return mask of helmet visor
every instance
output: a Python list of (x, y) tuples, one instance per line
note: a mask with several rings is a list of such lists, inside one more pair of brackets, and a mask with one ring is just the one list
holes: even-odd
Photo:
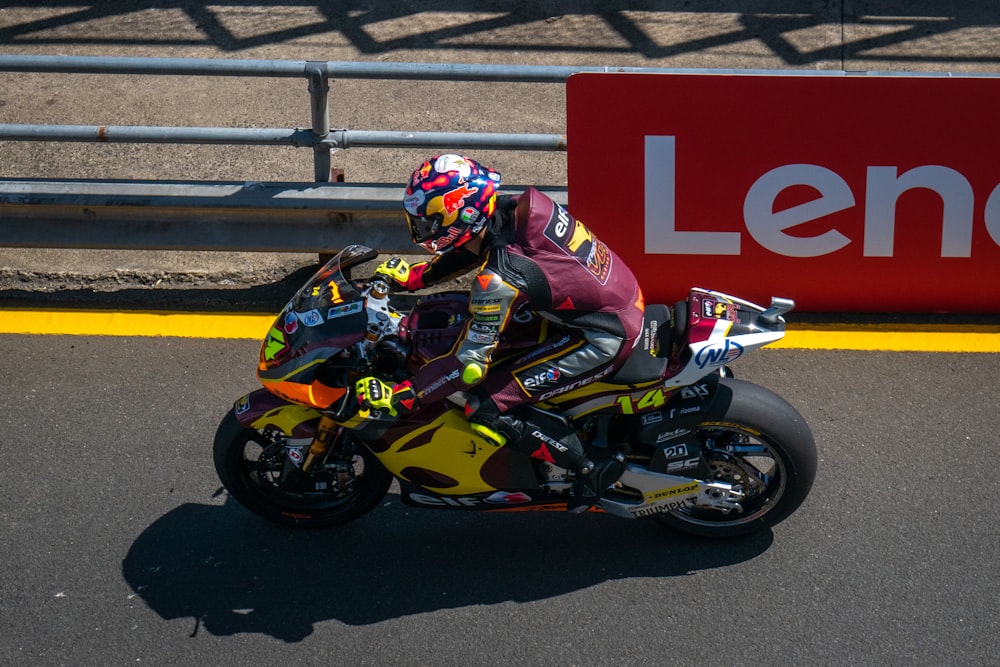
[(440, 213), (436, 213), (426, 216), (415, 216), (408, 213), (406, 214), (413, 241), (417, 244), (421, 244), (435, 237), (440, 231), (444, 216)]

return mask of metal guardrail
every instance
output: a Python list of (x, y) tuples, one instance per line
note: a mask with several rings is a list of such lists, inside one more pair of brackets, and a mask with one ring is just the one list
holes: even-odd
[[(185, 182), (0, 180), (0, 245), (23, 247), (261, 250), (291, 252), (331, 251), (361, 238), (385, 251), (413, 251), (410, 240), (399, 223), (402, 188), (398, 185), (330, 183), (329, 153), (332, 148), (382, 147), (533, 150), (566, 150), (563, 135), (330, 130), (327, 100), (329, 77), (546, 81), (562, 81), (572, 72), (525, 68), (308, 62), (131, 58), (84, 58), (49, 56), (0, 56), (0, 71), (80, 73), (308, 77), (313, 117), (313, 128), (241, 128), (27, 125), (0, 124), (0, 140), (251, 145), (284, 145), (314, 148), (315, 183), (195, 183)], [(552, 197), (565, 202), (565, 190), (552, 190)]]
[(111, 126), (0, 124), (0, 140), (118, 143), (222, 144), (231, 145), (280, 145), (300, 147), (325, 146), (326, 150), (360, 147), (432, 148), (447, 146), (481, 150), (492, 149), (554, 151), (565, 150), (566, 144), (564, 135), (517, 133), (472, 133), (335, 130), (330, 130), (326, 136), (317, 136), (310, 130), (295, 128), (211, 128), (160, 126)]
[(0, 125), (0, 139), (39, 141), (107, 141), (165, 143), (273, 144), (312, 147), (314, 151), (314, 175), (317, 182), (330, 181), (330, 149), (366, 146), (489, 148), (524, 150), (565, 150), (565, 139), (560, 135), (535, 135), (468, 133), (422, 133), (331, 130), (328, 103), (330, 78), (531, 82), (560, 83), (577, 71), (612, 71), (606, 68), (577, 68), (561, 67), (312, 61), (101, 57), (0, 55), (0, 72), (119, 74), (307, 78), (310, 97), (312, 127), (307, 129), (191, 128), (24, 125)]
[[(76, 181), (0, 180), (0, 244), (11, 247), (161, 250), (211, 250), (328, 253), (360, 240), (384, 252), (413, 253), (414, 247), (401, 220), (402, 187), (398, 185), (331, 183), (175, 183), (128, 181)], [(566, 204), (565, 189), (542, 188), (557, 201)], [(504, 188), (505, 192), (516, 194), (521, 188)]]
[[(381, 147), (565, 151), (565, 135), (537, 134), (360, 131), (330, 128), (328, 96), (330, 78), (491, 81), (559, 83), (578, 71), (613, 71), (606, 68), (587, 68), (296, 61), (0, 55), (0, 72), (26, 72), (307, 78), (312, 119), (312, 128), (249, 128), (0, 124), (0, 140), (66, 142), (273, 145), (313, 148), (315, 183), (167, 183), (134, 181), (0, 180), (0, 246), (29, 247), (301, 251), (331, 251), (361, 237), (386, 251), (411, 249), (410, 242), (397, 223), (402, 192), (399, 186), (331, 183), (330, 150), (354, 147)], [(565, 202), (565, 190), (555, 189), (550, 194)]]

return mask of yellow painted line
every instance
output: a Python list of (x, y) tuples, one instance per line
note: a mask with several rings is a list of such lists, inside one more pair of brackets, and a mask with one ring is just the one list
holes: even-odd
[[(262, 340), (277, 314), (245, 313), (134, 312), (62, 309), (0, 309), (0, 334), (74, 335), (91, 336), (161, 336), (193, 338)], [(1000, 353), (1000, 325), (975, 325), (811, 324), (791, 323), (784, 339), (768, 347), (783, 349), (948, 352)]]
[(870, 324), (860, 325), (838, 324), (821, 324), (799, 325), (790, 324), (785, 337), (768, 347), (791, 349), (828, 349), (874, 351), (963, 352), (995, 353), (1000, 351), (1000, 326), (980, 325), (914, 325)]
[(277, 314), (232, 313), (218, 314), (179, 312), (129, 312), (94, 310), (24, 310), (0, 309), (0, 334), (80, 335), (85, 336), (160, 336), (195, 338), (241, 339), (263, 339)]

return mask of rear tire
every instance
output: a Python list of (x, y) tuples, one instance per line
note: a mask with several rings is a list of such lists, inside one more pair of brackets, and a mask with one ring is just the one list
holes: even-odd
[[(291, 491), (281, 488), (275, 479), (285, 467), (293, 465), (285, 456), (283, 447), (256, 430), (243, 426), (231, 410), (221, 422), (216, 433), (213, 450), (214, 464), (220, 480), (231, 496), (247, 509), (266, 519), (287, 526), (314, 528), (344, 524), (365, 514), (375, 507), (385, 495), (392, 481), (392, 476), (369, 450), (360, 443), (342, 443), (351, 453), (350, 465), (353, 481), (338, 490), (334, 484), (322, 484), (328, 479), (332, 480), (337, 476), (321, 469), (313, 476), (307, 477), (306, 481), (317, 479), (308, 491)], [(319, 490), (326, 485), (331, 491)], [(345, 433), (340, 437), (351, 437)]]
[(728, 514), (718, 509), (702, 506), (686, 507), (655, 517), (658, 521), (676, 530), (704, 537), (727, 538), (750, 534), (774, 526), (792, 514), (803, 503), (811, 488), (816, 475), (817, 455), (813, 434), (797, 410), (776, 394), (762, 387), (726, 377), (721, 381), (718, 399), (727, 407), (697, 426), (697, 433), (715, 480), (739, 485), (748, 496), (741, 504), (744, 511), (731, 510)]

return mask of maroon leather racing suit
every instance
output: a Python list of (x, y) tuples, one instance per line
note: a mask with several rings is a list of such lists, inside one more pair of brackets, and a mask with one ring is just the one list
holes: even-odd
[[(455, 391), (471, 391), (482, 400), (490, 398), (502, 414), (521, 404), (538, 402), (607, 376), (623, 364), (639, 336), (643, 318), (643, 299), (637, 280), (623, 261), (582, 223), (541, 192), (531, 187), (518, 197), (501, 197), (484, 241), (485, 264), (482, 257), (461, 248), (421, 266), (420, 279), (426, 286), (455, 276), (482, 265), (470, 288), (470, 320), (449, 353), (430, 360), (411, 381), (419, 400), (425, 403), (441, 400)], [(463, 370), (471, 364), (487, 371), (473, 390), (463, 379)]]

